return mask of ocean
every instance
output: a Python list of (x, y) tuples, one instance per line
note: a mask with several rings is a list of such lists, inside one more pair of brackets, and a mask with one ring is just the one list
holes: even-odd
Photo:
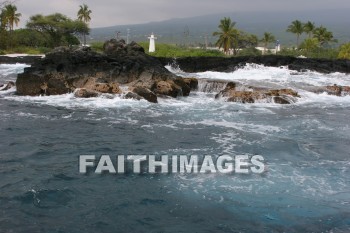
[[(210, 72), (196, 73), (185, 73), (178, 69), (167, 67), (171, 71), (184, 77), (195, 77), (200, 80), (198, 91), (192, 91), (189, 97), (169, 98), (159, 98), (157, 104), (108, 95), (87, 99), (76, 99), (73, 94), (54, 96), (17, 96), (15, 88), (0, 93), (0, 232), (330, 232), (350, 232), (350, 96), (338, 97), (324, 93), (316, 94), (308, 90), (317, 86), (334, 85), (350, 85), (350, 76), (340, 73), (322, 74), (310, 71), (301, 73), (289, 70), (285, 67), (267, 67), (250, 64), (231, 73)], [(263, 155), (267, 170), (262, 174), (222, 174), (218, 173), (198, 174), (111, 174), (79, 173), (79, 155), (187, 155), (210, 156)], [(291, 88), (298, 91), (301, 98), (291, 105), (281, 105), (262, 101), (254, 104), (231, 103), (214, 99), (215, 94), (221, 88), (209, 83), (207, 79), (232, 81), (247, 85), (274, 88)], [(16, 80), (16, 74), (22, 72), (26, 64), (0, 64), (0, 83)]]

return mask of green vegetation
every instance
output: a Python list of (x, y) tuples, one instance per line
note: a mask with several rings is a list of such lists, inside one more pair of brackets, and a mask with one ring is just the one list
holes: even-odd
[(316, 40), (308, 40), (313, 38), (318, 40), (319, 45), (321, 47), (325, 47), (329, 45), (329, 43), (333, 42), (337, 42), (337, 40), (335, 40), (332, 32), (328, 31), (328, 29), (322, 26), (318, 27), (314, 26), (316, 24), (309, 21), (307, 23), (303, 23), (298, 20), (294, 20), (289, 27), (288, 25), (287, 32), (291, 32), (297, 35), (297, 47), (299, 50), (299, 37), (305, 32), (308, 36), (307, 41), (303, 42), (309, 44), (312, 42), (311, 41), (315, 42)]
[(340, 51), (338, 55), (338, 58), (341, 59), (350, 59), (350, 43), (346, 43), (348, 44), (345, 44), (340, 47)]
[(93, 49), (92, 50), (99, 52), (101, 52), (102, 54), (103, 50), (103, 46), (104, 42), (93, 42), (89, 44), (91, 45), (89, 46)]
[(49, 43), (49, 47), (55, 47), (65, 45), (76, 45), (81, 44), (75, 35), (79, 34), (88, 33), (89, 29), (87, 25), (83, 22), (79, 20), (74, 20), (74, 21), (70, 19), (66, 16), (59, 13), (49, 15), (45, 16), (39, 14), (37, 15), (31, 16), (26, 26), (29, 29), (42, 33), (44, 37), (46, 37)]
[(153, 53), (148, 53), (149, 43), (147, 42), (141, 42), (140, 45), (145, 49), (146, 53), (147, 53), (153, 56), (160, 57), (185, 57), (206, 56), (221, 56), (223, 55), (220, 51), (216, 50), (207, 50), (199, 48), (187, 48), (174, 45), (170, 44), (159, 44), (161, 43), (156, 44), (156, 51)]
[[(78, 20), (79, 20), (85, 23), (86, 24), (88, 24), (91, 20), (90, 14), (93, 12), (87, 8), (89, 7), (85, 4), (82, 5), (80, 5), (80, 8), (77, 14), (78, 18)], [(86, 45), (86, 34), (88, 33), (84, 32), (83, 33), (84, 41), (84, 45)]]
[(264, 43), (264, 53), (265, 55), (268, 45), (269, 44), (275, 42), (275, 38), (271, 33), (265, 32), (263, 37), (260, 41)]
[(309, 21), (303, 25), (303, 30), (307, 35), (308, 33), (308, 37), (311, 38), (312, 38), (313, 33), (315, 29), (315, 23), (314, 23), (310, 21)]
[(317, 48), (311, 51), (307, 51), (304, 49), (297, 50), (293, 49), (283, 48), (282, 49), (279, 53), (278, 51), (278, 55), (290, 56), (294, 56), (296, 57), (301, 56), (305, 56), (311, 58), (316, 58), (333, 59), (337, 59), (339, 52), (339, 50), (338, 49), (326, 48), (317, 47)]
[(11, 4), (6, 4), (8, 5), (5, 5), (1, 12), (0, 16), (1, 18), (1, 28), (5, 31), (7, 27), (9, 29), (9, 33), (5, 35), (8, 38), (10, 46), (13, 47), (13, 33), (14, 25), (18, 26), (19, 20), (20, 22), (21, 13), (17, 13), (17, 8), (16, 6)]
[[(213, 50), (201, 48), (189, 48), (184, 46), (180, 46), (172, 44), (156, 43), (156, 52), (152, 53), (148, 53), (149, 46), (149, 42), (141, 42), (137, 44), (139, 44), (144, 48), (146, 53), (152, 56), (161, 57), (195, 57), (200, 56), (207, 57), (211, 57), (226, 56), (221, 51), (217, 50)], [(238, 51), (238, 55), (243, 56), (256, 56), (261, 55), (261, 52), (253, 47), (245, 48)], [(93, 50), (99, 52), (103, 52), (103, 42), (92, 42), (90, 46)]]
[[(17, 7), (10, 1), (0, 1), (0, 54), (13, 53), (21, 53), (36, 54), (47, 53), (53, 48), (59, 46), (69, 46), (81, 44), (77, 36), (83, 36), (84, 44), (86, 46), (86, 36), (90, 31), (88, 24), (90, 21), (92, 12), (86, 4), (80, 5), (77, 14), (77, 19), (72, 19), (60, 13), (48, 15), (43, 15), (39, 14), (31, 16), (25, 28), (14, 30), (15, 26), (17, 26), (21, 19), (21, 13), (19, 13)], [(231, 21), (231, 18), (226, 17), (221, 19), (217, 31), (212, 34), (217, 37), (216, 46), (223, 51), (215, 49), (194, 48), (172, 44), (156, 43), (156, 53), (152, 53), (149, 55), (160, 57), (223, 56), (233, 55), (234, 56), (254, 56), (261, 55), (261, 51), (257, 50), (256, 48), (260, 42), (264, 47), (264, 54), (272, 54), (268, 48), (270, 44), (274, 43), (275, 38), (270, 32), (265, 32), (261, 39), (256, 36), (243, 31), (236, 28), (236, 22)], [(299, 56), (305, 56), (313, 58), (346, 59), (350, 59), (350, 43), (345, 44), (338, 48), (331, 48), (338, 42), (334, 37), (332, 32), (322, 25), (317, 27), (314, 22), (309, 21), (305, 23), (295, 20), (288, 26), (287, 31), (296, 35), (296, 48), (284, 48), (276, 54), (282, 55)], [(103, 42), (92, 42), (90, 46), (94, 51), (103, 52)], [(149, 45), (146, 41), (139, 44), (143, 46), (147, 54)], [(305, 41), (300, 41), (300, 37), (305, 33), (307, 35)]]
[(299, 48), (299, 41), (300, 35), (304, 32), (304, 28), (303, 23), (298, 20), (296, 20), (292, 22), (291, 25), (288, 26), (287, 31), (288, 32), (292, 32), (290, 33), (296, 34), (297, 38), (297, 42), (296, 47)]
[(85, 35), (89, 33), (89, 28), (87, 23), (90, 19), (89, 15), (91, 12), (85, 4), (82, 8), (85, 12), (81, 12), (81, 20), (73, 20), (62, 14), (58, 13), (45, 16), (38, 14), (30, 17), (30, 18), (26, 25), (26, 29), (22, 29), (14, 30), (14, 26), (17, 26), (20, 21), (21, 13), (18, 13), (16, 6), (7, 1), (0, 4), (0, 53), (25, 53), (36, 54), (46, 52), (55, 47), (64, 45), (66, 46), (77, 45), (81, 43), (77, 37), (79, 35)]
[(319, 41), (320, 45), (322, 46), (326, 45), (331, 42), (337, 42), (334, 38), (332, 32), (328, 31), (328, 29), (322, 26), (321, 26), (317, 28), (316, 28), (313, 33), (315, 38)]
[(310, 56), (308, 55), (314, 51), (316, 51), (319, 47), (319, 42), (317, 38), (308, 38), (304, 40), (300, 47), (303, 51), (304, 49), (306, 53), (306, 55)]
[(239, 32), (235, 27), (236, 22), (232, 22), (230, 18), (225, 18), (220, 20), (220, 23), (218, 27), (219, 31), (214, 32), (212, 36), (218, 36), (219, 38), (216, 43), (216, 44), (219, 48), (223, 48), (225, 54), (228, 54), (230, 48), (234, 48), (234, 55), (236, 54), (236, 50), (238, 46), (238, 38)]
[(227, 55), (231, 54), (230, 53), (230, 49), (234, 50), (233, 51), (233, 55), (238, 55), (239, 53), (239, 49), (244, 49), (249, 48), (256, 47), (258, 43), (258, 38), (256, 35), (252, 35), (245, 32), (237, 29), (236, 27), (235, 29), (236, 22), (232, 22), (230, 18), (225, 18), (220, 20), (220, 24), (218, 25), (219, 31), (213, 32), (213, 36), (217, 36), (219, 38), (218, 39), (215, 45), (220, 49), (223, 48), (224, 53)]

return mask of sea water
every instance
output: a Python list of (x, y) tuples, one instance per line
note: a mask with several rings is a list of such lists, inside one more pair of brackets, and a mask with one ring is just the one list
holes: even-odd
[[(159, 104), (127, 99), (118, 96), (104, 95), (96, 98), (79, 99), (70, 94), (55, 96), (17, 96), (15, 88), (0, 93), (0, 232), (350, 232), (350, 97), (331, 96), (325, 93), (314, 94), (310, 89), (327, 85), (350, 85), (350, 76), (341, 73), (323, 74), (312, 72), (299, 73), (283, 67), (274, 68), (250, 64), (231, 73), (207, 72), (190, 74), (168, 67), (172, 72), (185, 77), (197, 77), (202, 83), (206, 80), (220, 80), (233, 81), (243, 85), (273, 88), (292, 88), (302, 96), (292, 105), (281, 105), (270, 103), (241, 104), (215, 100), (215, 92), (204, 90), (192, 91), (189, 97), (159, 99)], [(213, 155), (261, 155), (265, 158), (266, 170), (263, 174), (108, 174), (99, 175), (92, 173), (85, 175), (79, 174), (79, 155), (104, 155)], [(0, 66), (0, 83), (16, 80), (16, 74), (24, 71), (25, 64), (4, 65)]]

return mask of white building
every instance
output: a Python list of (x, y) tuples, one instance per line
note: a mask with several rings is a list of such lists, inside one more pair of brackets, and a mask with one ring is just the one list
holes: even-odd
[(153, 33), (152, 33), (150, 37), (147, 38), (150, 39), (149, 48), (149, 52), (151, 53), (155, 52), (155, 39), (156, 41), (157, 37), (155, 37)]

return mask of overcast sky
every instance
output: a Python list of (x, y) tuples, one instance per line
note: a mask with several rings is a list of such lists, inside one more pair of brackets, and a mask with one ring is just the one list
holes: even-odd
[(350, 8), (350, 4), (349, 0), (84, 0), (15, 0), (18, 10), (22, 15), (20, 26), (24, 26), (30, 16), (38, 13), (47, 14), (58, 12), (62, 13), (72, 18), (76, 18), (76, 14), (81, 4), (86, 3), (92, 11), (92, 19), (90, 25), (92, 27), (101, 27), (128, 24), (144, 23), (154, 21), (159, 21), (174, 18), (180, 18), (218, 13), (241, 11), (273, 11), (318, 10), (333, 9)]

